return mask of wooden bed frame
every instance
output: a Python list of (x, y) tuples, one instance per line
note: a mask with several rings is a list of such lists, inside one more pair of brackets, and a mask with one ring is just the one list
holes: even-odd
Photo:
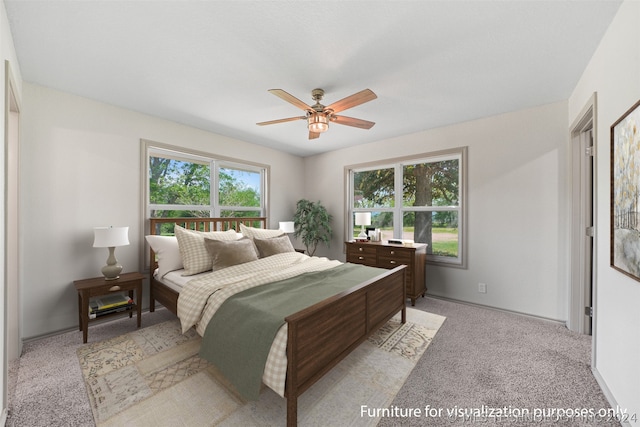
[[(401, 265), (380, 275), (289, 316), (285, 319), (288, 324), (287, 359), (287, 372), (285, 390), (285, 395), (287, 402), (287, 426), (297, 426), (297, 398), (399, 311), (402, 323), (406, 323), (406, 309), (405, 266)], [(156, 234), (159, 229), (158, 224), (175, 223), (187, 228), (205, 231), (224, 231), (232, 228), (239, 231), (239, 224), (262, 228), (266, 228), (266, 218), (150, 218), (150, 234)], [(155, 311), (155, 300), (177, 315), (177, 305), (178, 293), (155, 279), (152, 272), (158, 267), (153, 250), (151, 250), (150, 267), (150, 311)]]

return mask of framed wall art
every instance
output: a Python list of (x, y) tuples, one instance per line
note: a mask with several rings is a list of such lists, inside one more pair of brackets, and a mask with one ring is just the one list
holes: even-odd
[(611, 223), (610, 266), (634, 279), (640, 281), (640, 100), (615, 122), (611, 127)]

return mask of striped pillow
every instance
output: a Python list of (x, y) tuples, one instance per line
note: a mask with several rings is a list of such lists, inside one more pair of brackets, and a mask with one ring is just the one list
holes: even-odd
[(212, 258), (206, 248), (204, 241), (205, 237), (209, 239), (230, 241), (238, 239), (235, 230), (230, 230), (223, 232), (204, 232), (186, 229), (176, 224), (175, 229), (175, 234), (178, 241), (179, 250), (183, 261), (184, 269), (182, 276), (187, 276), (196, 274), (211, 270), (213, 265)]

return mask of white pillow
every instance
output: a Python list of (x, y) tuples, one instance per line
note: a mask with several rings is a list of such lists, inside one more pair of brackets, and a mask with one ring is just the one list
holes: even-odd
[(202, 232), (193, 230), (186, 229), (176, 224), (175, 229), (175, 234), (177, 238), (180, 253), (184, 267), (183, 277), (196, 274), (211, 270), (213, 265), (211, 256), (207, 251), (204, 240), (206, 238), (214, 240), (224, 240), (229, 241), (236, 240), (237, 236), (235, 230), (231, 229), (227, 231)]
[(177, 238), (174, 236), (148, 235), (145, 238), (153, 250), (156, 256), (158, 264), (158, 273), (160, 278), (172, 271), (178, 270), (183, 268), (183, 264), (179, 249)]
[(247, 237), (251, 239), (257, 238), (262, 239), (266, 239), (281, 236), (285, 234), (282, 230), (266, 229), (257, 228), (245, 226), (244, 224), (240, 224), (240, 230), (243, 236)]

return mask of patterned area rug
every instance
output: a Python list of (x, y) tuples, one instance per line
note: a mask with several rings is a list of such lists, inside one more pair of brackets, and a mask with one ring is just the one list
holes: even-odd
[[(244, 402), (229, 391), (210, 364), (198, 357), (200, 338), (193, 329), (184, 334), (180, 334), (179, 323), (176, 319), (104, 341), (85, 345), (77, 351), (96, 425), (100, 427), (129, 425), (142, 426), (280, 426), (286, 424), (286, 400), (264, 386), (258, 401)], [(398, 317), (392, 319), (300, 397), (298, 401), (298, 425), (375, 425), (379, 419), (361, 415), (362, 404), (372, 408), (387, 408), (444, 321), (445, 317), (407, 308), (407, 324), (401, 324)]]

